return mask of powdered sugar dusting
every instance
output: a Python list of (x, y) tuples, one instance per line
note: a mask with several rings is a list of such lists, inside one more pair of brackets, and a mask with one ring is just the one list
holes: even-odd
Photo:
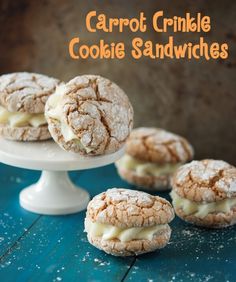
[[(128, 98), (122, 89), (121, 89), (114, 83), (102, 77), (93, 75), (84, 75), (73, 79), (64, 85), (64, 92), (61, 107), (65, 122), (69, 129), (75, 134), (75, 138), (68, 140), (64, 137), (61, 128), (61, 120), (50, 118), (51, 105), (47, 103), (46, 110), (46, 117), (49, 116), (48, 121), (50, 131), (53, 137), (65, 150), (88, 155), (98, 155), (106, 153), (112, 153), (121, 148), (128, 137), (133, 125), (133, 110)], [(56, 125), (56, 131), (54, 128)]]
[(182, 137), (172, 133), (160, 128), (149, 128), (141, 127), (135, 129), (132, 131), (127, 143), (127, 153), (136, 158), (145, 161), (159, 163), (182, 163), (191, 160), (193, 157), (194, 152), (192, 147), (187, 140)]
[(232, 197), (236, 196), (236, 168), (223, 161), (213, 160), (204, 160), (200, 161), (192, 161), (191, 163), (184, 165), (178, 169), (173, 179), (173, 187), (181, 197), (185, 197), (190, 200), (199, 202), (200, 201), (212, 202), (224, 199), (228, 197)]
[(235, 181), (231, 183), (230, 182), (229, 191), (231, 193), (235, 193), (236, 191), (236, 181)]
[(0, 76), (0, 93), (1, 91), (0, 100), (1, 104), (8, 110), (12, 112), (16, 112), (18, 111), (30, 113), (43, 113), (45, 104), (48, 96), (54, 92), (56, 87), (59, 83), (59, 80), (45, 76), (40, 74), (24, 72), (17, 73), (13, 73)]

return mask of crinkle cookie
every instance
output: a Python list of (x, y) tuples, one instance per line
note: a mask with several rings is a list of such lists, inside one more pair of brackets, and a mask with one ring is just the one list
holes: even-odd
[(180, 167), (173, 176), (172, 183), (173, 189), (171, 193), (174, 208), (177, 215), (184, 220), (193, 224), (213, 228), (218, 228), (230, 226), (236, 223), (236, 168), (223, 161), (217, 160), (210, 160), (206, 159), (201, 161), (193, 161)]
[(126, 256), (137, 255), (153, 251), (165, 247), (170, 238), (171, 230), (168, 224), (174, 217), (174, 212), (170, 203), (166, 200), (157, 196), (153, 196), (143, 192), (119, 188), (112, 188), (94, 197), (88, 204), (85, 222), (85, 229), (89, 242), (96, 247), (110, 254), (117, 256)]
[(57, 90), (55, 94), (51, 96), (46, 105), (46, 116), (49, 126), (49, 131), (56, 142), (65, 150), (86, 155), (96, 155), (112, 153), (116, 151), (123, 146), (132, 129), (133, 121), (133, 110), (128, 98), (122, 89), (109, 80), (100, 76), (92, 75), (84, 75), (76, 77), (64, 85), (60, 86)]
[(40, 74), (23, 72), (13, 73), (0, 76), (0, 135), (9, 140), (28, 141), (32, 141), (43, 140), (51, 138), (44, 115), (45, 104), (49, 96), (55, 91), (56, 87), (59, 83), (59, 80)]
[(137, 128), (132, 131), (126, 143), (126, 154), (121, 159), (116, 162), (116, 166), (119, 174), (122, 178), (132, 184), (134, 184), (149, 190), (166, 190), (170, 188), (170, 178), (175, 170), (182, 164), (192, 159), (193, 157), (193, 149), (187, 140), (182, 137), (159, 128)]

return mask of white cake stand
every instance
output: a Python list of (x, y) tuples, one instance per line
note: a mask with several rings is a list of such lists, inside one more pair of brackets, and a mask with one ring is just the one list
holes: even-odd
[(124, 148), (112, 154), (93, 157), (82, 157), (77, 154), (70, 153), (63, 150), (55, 143), (53, 141), (39, 142), (21, 142), (7, 141), (0, 137), (0, 161), (6, 164), (22, 168), (37, 170), (42, 170), (41, 176), (38, 182), (24, 189), (20, 193), (20, 205), (27, 210), (40, 214), (57, 215), (68, 214), (78, 212), (86, 208), (89, 200), (89, 193), (83, 189), (75, 186), (70, 180), (67, 171), (88, 169), (103, 166), (112, 163), (121, 157), (124, 153)]

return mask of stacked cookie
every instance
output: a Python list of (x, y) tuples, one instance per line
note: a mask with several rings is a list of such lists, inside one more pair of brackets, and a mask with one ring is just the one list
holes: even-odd
[(132, 190), (113, 188), (94, 197), (88, 205), (85, 221), (85, 229), (89, 242), (96, 247), (110, 254), (118, 256), (125, 256), (136, 255), (156, 250), (165, 247), (170, 238), (171, 230), (168, 224), (174, 217), (174, 212), (170, 203), (166, 200), (157, 196), (153, 196), (146, 193)]
[(185, 138), (158, 128), (139, 128), (132, 131), (126, 143), (126, 154), (119, 160), (116, 163), (119, 175), (125, 180), (131, 183), (148, 190), (156, 190), (158, 191), (170, 189), (170, 178), (176, 169), (186, 162), (192, 160), (193, 156), (193, 148)]
[(114, 83), (102, 77), (93, 75), (86, 75), (76, 77), (67, 83), (58, 87), (54, 95), (50, 97), (47, 103), (45, 112), (49, 127), (49, 131), (54, 139), (64, 150), (85, 155), (96, 155), (113, 153), (122, 147), (129, 135), (133, 125), (133, 109), (124, 91)]
[(55, 91), (56, 87), (60, 84), (59, 80), (44, 75), (33, 73), (20, 72), (0, 76), (0, 135), (9, 140), (26, 141), (30, 141), (45, 140), (51, 138), (48, 128), (44, 113), (45, 104), (49, 96)]
[(176, 213), (179, 217), (188, 222), (196, 225), (214, 228), (226, 227), (236, 223), (236, 168), (223, 161), (211, 160), (204, 160), (200, 161), (194, 161), (179, 168), (173, 177), (172, 182), (173, 191), (170, 193), (173, 200), (173, 205)]
[(39, 74), (22, 72), (23, 73), (14, 73), (0, 76), (0, 135), (9, 140), (24, 141), (36, 141), (48, 139), (52, 137), (59, 146), (67, 151), (92, 156), (113, 153), (120, 149), (124, 144), (129, 135), (133, 125), (133, 109), (124, 91), (114, 83), (109, 80), (99, 76), (91, 75), (78, 76), (67, 83), (61, 83), (59, 80)]

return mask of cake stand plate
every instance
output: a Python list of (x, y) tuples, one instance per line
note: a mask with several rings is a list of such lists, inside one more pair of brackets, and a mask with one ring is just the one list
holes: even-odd
[(83, 157), (77, 154), (67, 152), (63, 150), (53, 141), (35, 142), (20, 142), (10, 141), (0, 138), (0, 160), (1, 162), (9, 165), (27, 169), (39, 170), (43, 172), (38, 182), (30, 186), (23, 189), (20, 193), (20, 205), (27, 210), (35, 213), (51, 215), (58, 215), (74, 213), (85, 209), (89, 200), (89, 193), (85, 190), (74, 185), (69, 178), (68, 171), (88, 169), (104, 166), (114, 162), (120, 158), (124, 153), (124, 147), (112, 154), (92, 157)]

